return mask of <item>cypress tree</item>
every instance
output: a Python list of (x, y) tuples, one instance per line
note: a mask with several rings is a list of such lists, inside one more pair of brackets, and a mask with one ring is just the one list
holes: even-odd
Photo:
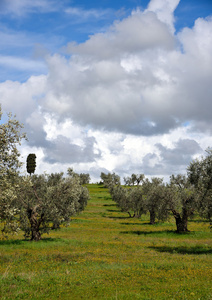
[(27, 171), (30, 175), (31, 177), (31, 174), (35, 172), (36, 164), (36, 155), (34, 154), (29, 154), (27, 158), (27, 167), (26, 165)]

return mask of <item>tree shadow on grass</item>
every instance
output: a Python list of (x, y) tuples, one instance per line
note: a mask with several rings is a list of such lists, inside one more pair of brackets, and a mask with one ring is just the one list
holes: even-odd
[[(127, 234), (144, 235), (165, 235), (163, 234), (168, 235), (166, 234), (171, 235), (175, 235), (177, 236), (182, 235), (182, 234), (180, 234), (173, 230), (165, 230), (163, 231), (122, 231), (119, 233), (123, 234)], [(184, 234), (183, 235), (187, 235), (191, 233), (192, 232), (188, 232), (186, 233), (182, 233)]]
[[(98, 199), (111, 200), (111, 197), (103, 196), (99, 196), (97, 197)], [(111, 206), (113, 205), (109, 205), (107, 206)], [(105, 206), (104, 204), (103, 206)]]
[[(106, 216), (107, 218), (112, 219), (130, 219), (129, 216), (123, 217), (119, 216), (121, 217), (110, 216)], [(114, 211), (117, 212), (119, 211)]]
[[(120, 223), (123, 225), (139, 225), (140, 226), (145, 225), (146, 226), (147, 225), (154, 226), (148, 222), (142, 223), (134, 223), (128, 222), (130, 223)], [(132, 219), (132, 218), (131, 217), (131, 219)], [(156, 225), (157, 225), (157, 224), (156, 223)]]
[[(10, 246), (15, 245), (22, 245), (26, 243), (27, 242), (34, 242), (36, 241), (32, 241), (28, 239), (23, 239), (11, 240), (7, 239), (9, 240), (4, 239), (6, 240), (1, 240), (0, 242), (0, 246), (6, 245)], [(39, 243), (44, 242), (42, 243), (57, 242), (62, 240), (59, 238), (43, 238), (39, 241), (35, 243)]]
[(109, 207), (114, 206), (118, 207), (117, 206), (116, 204), (104, 204), (103, 206), (107, 207), (108, 206)]
[(9, 245), (7, 246), (14, 245), (20, 245), (24, 243), (25, 242), (27, 241), (24, 239), (22, 240), (1, 240), (0, 242), (0, 246), (3, 245)]
[(159, 252), (167, 252), (173, 254), (199, 254), (197, 255), (204, 254), (212, 254), (212, 249), (204, 246), (199, 246), (199, 245), (197, 246), (188, 247), (184, 246), (175, 247), (167, 246), (153, 246), (147, 247), (154, 250), (155, 250)]
[(203, 219), (205, 220), (201, 219), (202, 220), (194, 219), (190, 219), (189, 222), (194, 223), (210, 223), (210, 221)]
[(44, 238), (40, 238), (42, 239), (40, 241), (45, 243), (54, 242), (60, 242), (64, 239), (60, 238), (55, 238), (48, 237)]

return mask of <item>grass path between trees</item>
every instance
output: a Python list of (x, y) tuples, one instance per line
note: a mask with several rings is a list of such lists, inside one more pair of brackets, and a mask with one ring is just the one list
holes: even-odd
[(38, 242), (25, 241), (22, 235), (14, 236), (7, 240), (0, 240), (0, 299), (83, 299), (146, 299), (191, 299), (212, 300), (212, 233), (209, 228), (209, 224), (198, 220), (190, 220), (189, 225), (190, 233), (181, 235), (176, 235), (174, 221), (152, 225), (148, 225), (148, 216), (143, 216), (140, 220), (128, 217), (127, 213), (122, 213), (112, 200), (107, 190), (100, 186), (92, 184), (88, 186), (91, 198), (84, 212), (74, 218), (70, 226), (43, 236), (43, 240)]

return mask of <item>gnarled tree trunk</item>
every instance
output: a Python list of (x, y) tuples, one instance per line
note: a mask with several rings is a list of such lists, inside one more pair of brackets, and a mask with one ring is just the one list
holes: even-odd
[(179, 213), (174, 210), (172, 210), (172, 212), (175, 218), (177, 230), (178, 233), (181, 233), (188, 232), (188, 227), (187, 229), (188, 221), (188, 213), (186, 209), (183, 209), (182, 218), (180, 215), (180, 213)]
[(28, 211), (28, 216), (31, 227), (31, 241), (39, 241), (41, 238), (40, 227), (42, 220), (42, 215), (39, 220), (37, 219), (38, 215), (37, 211), (36, 213), (37, 206), (36, 205), (33, 209), (29, 208)]

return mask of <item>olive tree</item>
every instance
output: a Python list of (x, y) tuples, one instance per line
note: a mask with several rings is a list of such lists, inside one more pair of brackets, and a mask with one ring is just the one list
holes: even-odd
[(128, 196), (130, 200), (129, 200), (131, 205), (130, 206), (130, 207), (134, 214), (133, 216), (139, 218), (141, 217), (141, 215), (147, 212), (147, 208), (146, 201), (143, 190), (141, 187), (136, 187), (128, 190)]
[(119, 185), (120, 183), (120, 176), (114, 173), (110, 173), (106, 174), (103, 172), (102, 171), (100, 177), (104, 185), (104, 187), (109, 187), (115, 185)]
[(201, 216), (207, 219), (211, 222), (212, 222), (212, 150), (210, 149), (209, 149), (205, 151), (207, 153), (206, 157), (202, 157), (201, 159), (197, 159), (191, 162), (191, 163), (188, 168), (188, 178), (191, 184), (195, 187), (195, 191), (197, 198), (197, 209), (200, 215)]
[[(22, 131), (23, 125), (18, 122), (11, 114), (8, 114), (8, 118), (7, 122), (0, 124), (0, 184), (0, 215), (1, 227), (2, 233), (6, 234), (9, 232), (16, 232), (19, 228), (18, 224), (15, 218), (18, 212), (18, 211), (14, 204), (17, 199), (16, 189), (18, 185), (18, 177), (20, 168), (22, 164), (19, 160), (20, 154), (18, 148), (21, 143), (22, 139), (26, 139), (26, 135)], [(2, 116), (1, 105), (0, 107), (0, 121)]]
[(90, 180), (90, 176), (89, 173), (81, 173), (79, 174), (73, 171), (75, 170), (71, 167), (70, 166), (67, 170), (67, 175), (70, 177), (78, 177), (80, 181), (80, 182), (82, 185), (87, 184), (89, 184)]
[(117, 206), (120, 207), (123, 212), (127, 212), (131, 218), (131, 214), (130, 212), (132, 208), (131, 202), (129, 196), (128, 190), (124, 188), (120, 185), (111, 185), (109, 189), (111, 196), (112, 199), (115, 203), (116, 201)]
[(145, 176), (144, 174), (143, 174), (137, 174), (136, 176), (136, 180), (138, 186), (142, 181), (143, 183)]
[(84, 209), (89, 198), (89, 194), (87, 188), (81, 186), (78, 177), (63, 177), (63, 173), (55, 173), (57, 174), (45, 175), (34, 175), (30, 178), (20, 177), (21, 184), (19, 186), (18, 196), (16, 202), (16, 206), (19, 211), (18, 220), (20, 227), (24, 232), (25, 237), (35, 241), (40, 241), (42, 233), (46, 233), (53, 229), (59, 228), (60, 224), (69, 224), (71, 216), (75, 215)]
[(75, 177), (79, 177), (79, 174), (73, 171), (75, 170), (71, 167), (70, 166), (67, 170), (67, 175), (70, 177), (74, 178)]
[(165, 186), (162, 178), (153, 177), (151, 180), (147, 179), (143, 182), (142, 188), (145, 195), (146, 202), (145, 200), (147, 210), (149, 211), (150, 217), (150, 224), (155, 224), (156, 219), (163, 221), (163, 220), (167, 219), (168, 215), (168, 213), (166, 209), (166, 204), (164, 196), (164, 190)]
[[(135, 187), (128, 189), (129, 188), (124, 188), (120, 185), (116, 185), (118, 186), (112, 186), (110, 189), (111, 196), (112, 198), (117, 204), (121, 209), (123, 212), (127, 212), (128, 213), (130, 217), (135, 217), (140, 218), (142, 214), (146, 212), (146, 206), (144, 197), (142, 189), (139, 187)], [(133, 211), (133, 215), (131, 214)]]
[(142, 182), (143, 182), (145, 176), (143, 175), (145, 174), (134, 174), (134, 173), (129, 177), (125, 177), (123, 178), (125, 183), (125, 185), (134, 185), (136, 181), (137, 185), (138, 185)]
[(129, 177), (125, 177), (123, 178), (125, 185), (126, 185), (130, 186), (131, 184), (131, 178)]
[(80, 176), (80, 183), (83, 184), (89, 184), (90, 180), (90, 176), (89, 173), (80, 173), (79, 178)]
[(191, 184), (188, 178), (184, 175), (178, 175), (176, 176), (172, 175), (170, 179), (170, 183), (171, 184), (167, 185), (165, 196), (166, 201), (167, 209), (172, 212), (176, 222), (177, 232), (179, 233), (188, 232), (188, 218), (193, 215), (197, 206), (196, 198), (196, 194), (194, 188)]
[(131, 176), (131, 181), (132, 185), (134, 185), (136, 181), (137, 177), (136, 178), (136, 174), (133, 173)]

